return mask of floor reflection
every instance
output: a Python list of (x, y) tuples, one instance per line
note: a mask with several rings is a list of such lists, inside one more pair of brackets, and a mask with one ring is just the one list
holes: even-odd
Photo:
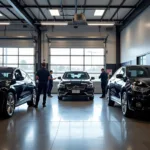
[(127, 150), (146, 150), (150, 149), (150, 138), (149, 140), (150, 132), (150, 123), (148, 120), (144, 120), (137, 117), (137, 118), (128, 119), (122, 116), (120, 106), (110, 107), (107, 106), (107, 101), (105, 100), (99, 99), (99, 95), (96, 95), (94, 101), (88, 101), (84, 100), (78, 101), (74, 100), (60, 101), (57, 100), (57, 96), (47, 100), (47, 107), (42, 109), (42, 100), (40, 103), (38, 110), (27, 106), (26, 104), (16, 108), (14, 116), (12, 118), (5, 120), (0, 119), (0, 150), (24, 150), (28, 149), (37, 150), (81, 150), (85, 149), (88, 150), (114, 150), (118, 149)]

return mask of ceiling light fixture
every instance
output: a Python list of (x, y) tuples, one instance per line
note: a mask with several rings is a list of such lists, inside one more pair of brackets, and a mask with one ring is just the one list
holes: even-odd
[(59, 10), (57, 9), (49, 9), (51, 16), (60, 16)]
[(41, 25), (44, 25), (49, 26), (47, 25), (54, 26), (63, 26), (68, 25), (68, 22), (41, 22)]
[(0, 22), (0, 25), (10, 25), (10, 22)]
[(94, 16), (102, 16), (103, 15), (105, 10), (95, 10)]
[(91, 26), (114, 26), (116, 24), (113, 22), (108, 22), (110, 23), (104, 22), (89, 22), (88, 25)]
[(0, 12), (0, 16), (4, 16), (1, 14)]

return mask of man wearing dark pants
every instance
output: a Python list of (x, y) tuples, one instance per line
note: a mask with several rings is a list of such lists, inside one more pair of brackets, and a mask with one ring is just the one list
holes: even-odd
[(50, 79), (48, 83), (48, 88), (47, 92), (49, 97), (52, 97), (51, 93), (53, 86), (53, 80), (57, 79), (55, 78), (53, 78), (52, 74), (54, 73), (52, 72), (54, 71), (50, 70)]
[(47, 87), (47, 83), (50, 78), (50, 76), (49, 72), (46, 68), (46, 64), (44, 62), (42, 65), (42, 68), (38, 71), (36, 77), (36, 81), (37, 79), (39, 83), (38, 84), (38, 90), (36, 102), (35, 108), (38, 108), (38, 104), (39, 102), (40, 96), (43, 90), (43, 107), (46, 107), (46, 97)]
[(101, 71), (101, 75), (99, 77), (101, 80), (102, 96), (99, 98), (105, 98), (106, 90), (108, 79), (108, 75), (102, 67)]

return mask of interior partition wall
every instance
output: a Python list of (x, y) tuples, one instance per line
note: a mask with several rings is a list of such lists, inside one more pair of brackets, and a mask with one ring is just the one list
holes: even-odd
[(35, 52), (34, 48), (31, 47), (27, 48), (16, 47), (15, 49), (15, 47), (11, 48), (4, 47), (2, 48), (1, 46), (0, 51), (0, 66), (13, 67), (18, 67), (20, 68), (29, 74), (32, 79), (34, 79), (35, 71)]

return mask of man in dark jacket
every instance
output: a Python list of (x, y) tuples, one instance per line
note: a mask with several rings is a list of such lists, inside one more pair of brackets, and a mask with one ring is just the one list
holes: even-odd
[(108, 75), (102, 67), (101, 71), (101, 75), (99, 77), (101, 80), (102, 96), (99, 98), (105, 98), (106, 90), (108, 79)]
[(36, 75), (36, 80), (38, 80), (38, 90), (36, 102), (35, 108), (39, 107), (38, 106), (39, 101), (40, 97), (40, 96), (43, 90), (43, 96), (44, 94), (43, 99), (43, 107), (46, 107), (46, 99), (47, 85), (48, 80), (50, 80), (50, 76), (49, 72), (46, 68), (46, 65), (44, 61), (42, 64), (42, 68), (39, 70), (38, 71)]

